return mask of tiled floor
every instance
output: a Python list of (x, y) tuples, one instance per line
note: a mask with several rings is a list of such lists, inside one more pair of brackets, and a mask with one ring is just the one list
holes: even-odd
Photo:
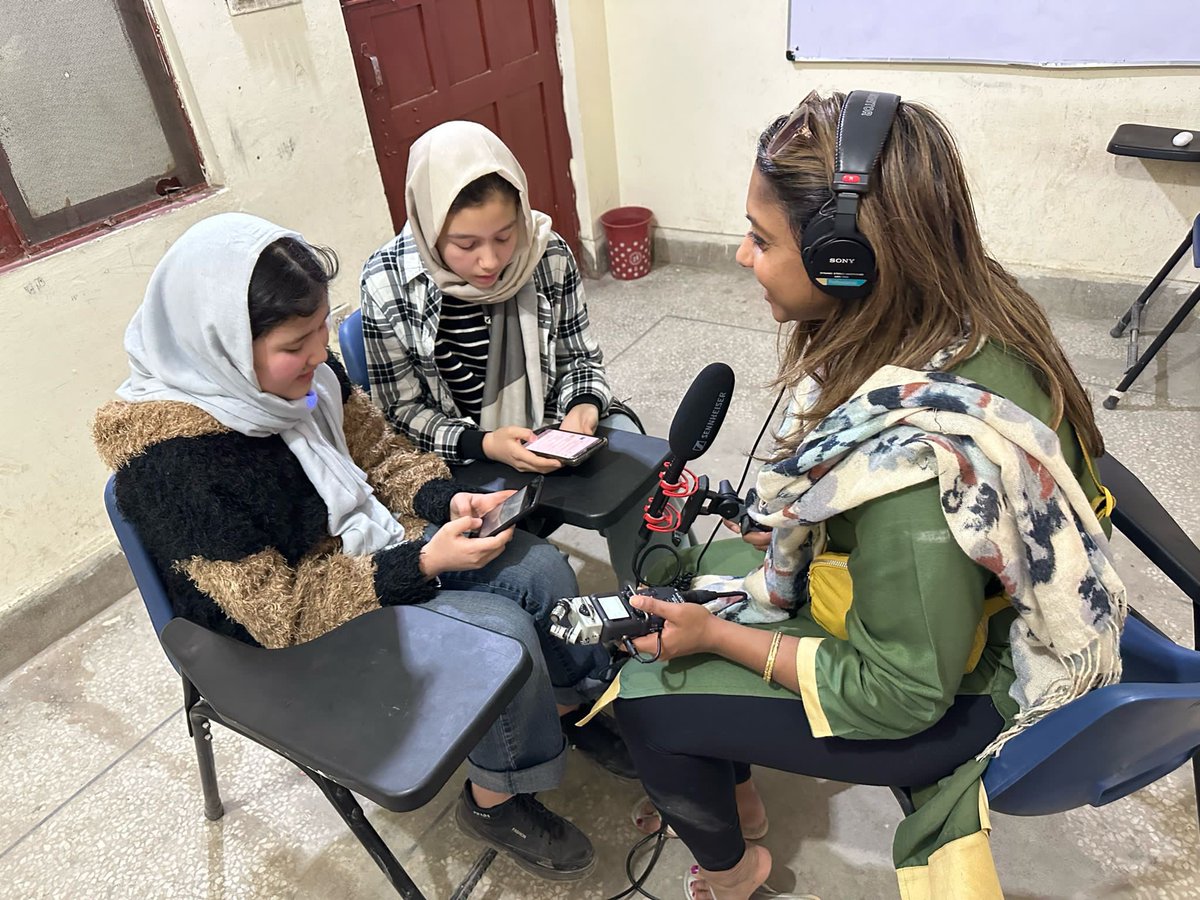
[[(129, 596), (0, 682), (0, 767), (8, 784), (0, 831), (0, 898), (394, 897), (374, 865), (309, 781), (289, 764), (233, 734), (217, 731), (214, 745), (227, 815), (216, 824), (204, 820), (191, 743), (180, 713), (180, 691), (136, 596)], [(638, 283), (589, 282), (590, 307), (620, 396), (631, 398), (651, 428), (662, 434), (690, 378), (707, 360), (725, 359), (739, 377), (734, 407), (717, 443), (696, 469), (735, 480), (771, 399), (775, 330), (753, 281), (743, 273), (664, 267)], [(1191, 775), (1185, 770), (1108, 807), (1036, 819), (996, 817), (993, 844), (1008, 897), (1200, 897), (1199, 849)], [(766, 843), (777, 860), (776, 887), (796, 886), (830, 900), (896, 896), (888, 849), (898, 812), (889, 792), (762, 772), (773, 827)], [(1193, 537), (1200, 535), (1198, 438), (1200, 431), (1200, 339), (1193, 319), (1117, 411), (1098, 413), (1112, 450), (1140, 475)], [(573, 756), (565, 785), (542, 799), (583, 825), (598, 846), (599, 864), (590, 881), (567, 888), (534, 881), (505, 859), (498, 860), (472, 896), (479, 898), (605, 898), (623, 888), (623, 856), (636, 837), (627, 815), (640, 791)], [(430, 898), (446, 898), (479, 849), (457, 832), (448, 811), (461, 782), (457, 778), (421, 811), (401, 817), (367, 805), (370, 818)], [(1111, 319), (1121, 310), (1049, 284), (1044, 295), (1057, 332), (1099, 398), (1123, 368), (1124, 346), (1106, 336)], [(1180, 641), (1191, 641), (1189, 604), (1119, 536), (1116, 545), (1133, 602)], [(586, 589), (611, 587), (602, 539), (566, 528), (555, 537), (570, 552)], [(691, 859), (672, 841), (647, 887), (660, 897), (682, 897), (682, 873)]]

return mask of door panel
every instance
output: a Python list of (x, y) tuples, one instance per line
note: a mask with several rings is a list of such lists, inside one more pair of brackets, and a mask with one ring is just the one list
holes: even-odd
[(570, 146), (562, 100), (562, 87), (555, 42), (553, 0), (341, 0), (375, 148), (395, 228), (399, 231), (405, 220), (404, 185), (409, 147), (417, 137), (437, 124), (454, 119), (473, 120), (491, 129), (511, 148), (529, 177), (531, 205), (552, 216), (555, 228), (578, 253), (578, 223), (569, 168)]

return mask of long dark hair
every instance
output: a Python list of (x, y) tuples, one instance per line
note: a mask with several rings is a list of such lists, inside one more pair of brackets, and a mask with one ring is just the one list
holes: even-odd
[[(789, 337), (777, 383), (792, 386), (811, 375), (822, 384), (816, 405), (800, 414), (808, 426), (826, 417), (878, 368), (888, 364), (918, 368), (967, 331), (967, 345), (945, 364), (950, 369), (964, 360), (981, 338), (996, 341), (1028, 362), (1053, 403), (1053, 428), (1066, 416), (1089, 454), (1102, 455), (1104, 445), (1086, 393), (1054, 335), (1043, 309), (983, 247), (965, 173), (952, 134), (938, 116), (921, 103), (901, 103), (893, 128), (879, 160), (879, 184), (861, 202), (857, 224), (876, 250), (879, 279), (871, 295), (862, 300), (840, 302), (828, 319), (797, 324)], [(830, 201), (838, 123), (844, 96), (811, 94), (801, 104), (807, 119), (788, 142), (772, 154), (769, 148), (787, 120), (781, 116), (760, 135), (756, 167), (786, 214), (798, 247), (806, 225), (821, 206)]]
[(295, 238), (285, 237), (271, 243), (263, 250), (253, 270), (248, 289), (248, 307), (252, 338), (256, 339), (290, 318), (311, 316), (326, 298), (326, 287), (338, 273), (338, 259), (333, 250), (327, 247), (313, 246)]

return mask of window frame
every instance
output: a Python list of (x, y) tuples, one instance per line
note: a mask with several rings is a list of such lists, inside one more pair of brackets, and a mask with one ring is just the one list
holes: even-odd
[(163, 44), (161, 32), (146, 0), (113, 0), (153, 104), (162, 133), (176, 163), (174, 168), (134, 184), (39, 218), (32, 217), (18, 187), (6, 153), (0, 146), (0, 266), (7, 267), (110, 229), (123, 222), (161, 208), (208, 188), (202, 155)]

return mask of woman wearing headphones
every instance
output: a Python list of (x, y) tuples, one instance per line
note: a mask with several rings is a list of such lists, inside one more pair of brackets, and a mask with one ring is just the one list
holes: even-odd
[(636, 642), (657, 663), (623, 667), (616, 713), (650, 799), (638, 821), (650, 831), (664, 818), (699, 862), (686, 877), (689, 897), (734, 900), (763, 895), (772, 860), (766, 848), (745, 843), (766, 833), (766, 811), (750, 777), (751, 764), (840, 781), (908, 788), (917, 809), (896, 829), (893, 850), (903, 897), (1000, 898), (987, 838), (989, 826), (981, 775), (1008, 738), (1075, 697), (1120, 678), (1119, 641), (1126, 593), (1112, 566), (1106, 536), (1109, 497), (1091, 474), (1090, 458), (1104, 449), (1088, 400), (1038, 304), (984, 251), (959, 155), (947, 128), (931, 110), (888, 94), (808, 95), (791, 116), (777, 119), (761, 136), (746, 198), (750, 226), (736, 259), (754, 272), (774, 319), (792, 326), (777, 380), (792, 398), (771, 457), (758, 477), (753, 519), (770, 529), (765, 553), (737, 541), (717, 545), (703, 569), (751, 575), (725, 585), (743, 589), (748, 599), (721, 611), (637, 597), (634, 604), (667, 620), (663, 633)]

